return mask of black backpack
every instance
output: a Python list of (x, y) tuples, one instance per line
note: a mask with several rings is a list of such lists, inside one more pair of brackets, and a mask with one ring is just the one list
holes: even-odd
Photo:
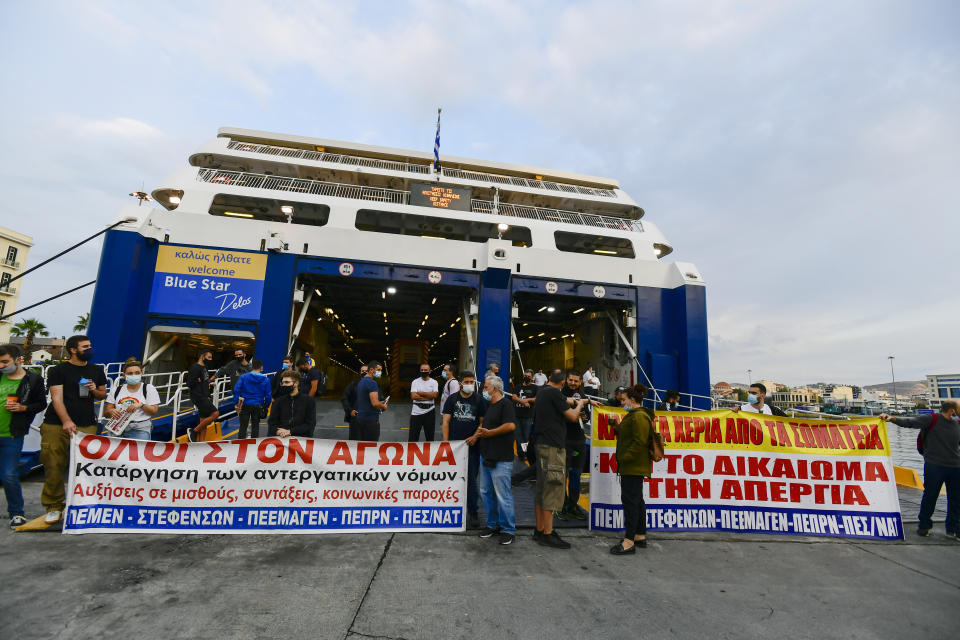
[(916, 448), (919, 454), (924, 455), (924, 441), (927, 435), (937, 423), (939, 414), (933, 414), (931, 422), (925, 429), (921, 429), (917, 436)]

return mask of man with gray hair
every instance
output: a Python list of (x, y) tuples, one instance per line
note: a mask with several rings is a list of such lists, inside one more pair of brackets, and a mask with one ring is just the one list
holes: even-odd
[(884, 413), (879, 418), (906, 428), (920, 429), (918, 440), (918, 448), (924, 459), (924, 486), (919, 515), (918, 535), (925, 537), (929, 535), (933, 525), (932, 518), (942, 486), (946, 484), (947, 498), (946, 532), (948, 537), (960, 539), (960, 416), (958, 412), (960, 405), (956, 400), (943, 401), (939, 414), (911, 418), (890, 416)]
[(480, 534), (481, 539), (497, 536), (500, 546), (513, 544), (516, 530), (513, 498), (510, 480), (513, 466), (513, 433), (516, 427), (516, 421), (513, 403), (504, 395), (503, 382), (498, 376), (486, 376), (482, 395), (488, 403), (483, 423), (477, 430), (475, 436), (479, 443), (481, 462), (480, 492), (486, 514), (486, 527)]

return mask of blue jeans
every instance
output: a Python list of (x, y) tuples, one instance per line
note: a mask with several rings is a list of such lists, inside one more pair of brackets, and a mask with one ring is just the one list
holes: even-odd
[(919, 516), (919, 529), (932, 529), (933, 525), (932, 518), (942, 486), (945, 484), (947, 489), (947, 506), (946, 529), (947, 534), (960, 532), (960, 467), (950, 467), (924, 462), (924, 488)]
[(10, 516), (24, 515), (24, 503), (18, 470), (24, 438), (20, 437), (0, 437), (0, 480), (3, 486)]
[(514, 536), (516, 531), (515, 520), (514, 502), (511, 485), (511, 478), (513, 466), (513, 461), (502, 461), (491, 467), (481, 465), (481, 483), (480, 491), (486, 513), (486, 525), (491, 529), (501, 528), (504, 532)]
[(517, 445), (517, 455), (522, 459), (524, 458), (522, 446), (528, 443), (533, 422), (533, 417), (517, 417), (516, 422), (515, 437)]
[(148, 441), (151, 440), (151, 431), (149, 427), (145, 428), (140, 427), (140, 425), (136, 425), (132, 428), (129, 428), (123, 432), (122, 437), (127, 439), (142, 440)]

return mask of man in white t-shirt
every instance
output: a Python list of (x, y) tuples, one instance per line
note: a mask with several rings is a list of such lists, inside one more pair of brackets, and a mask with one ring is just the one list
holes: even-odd
[(741, 405), (740, 409), (741, 411), (773, 415), (771, 407), (764, 404), (766, 391), (766, 386), (760, 383), (756, 383), (749, 386), (748, 397), (748, 403)]
[(544, 373), (542, 369), (538, 369), (533, 378), (534, 385), (538, 387), (544, 386), (547, 382), (547, 377)]
[(408, 439), (409, 443), (419, 441), (420, 431), (423, 430), (425, 437), (425, 441), (433, 441), (436, 421), (435, 403), (439, 395), (439, 389), (437, 381), (430, 376), (430, 367), (428, 363), (422, 363), (420, 367), (420, 377), (412, 381), (411, 388), (411, 398), (413, 402)]
[(598, 395), (601, 381), (596, 375), (593, 367), (589, 365), (583, 376), (583, 384), (586, 389), (588, 394), (593, 395)]

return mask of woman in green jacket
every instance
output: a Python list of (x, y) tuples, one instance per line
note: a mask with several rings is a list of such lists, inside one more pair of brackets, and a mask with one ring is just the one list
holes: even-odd
[(638, 384), (626, 390), (626, 398), (623, 407), (629, 411), (614, 428), (617, 435), (616, 457), (621, 486), (621, 499), (623, 507), (625, 530), (624, 540), (610, 549), (611, 554), (617, 555), (634, 554), (637, 546), (646, 548), (646, 511), (643, 495), (643, 479), (651, 475), (652, 466), (648, 446), (651, 437), (654, 414), (652, 409), (642, 407), (642, 403), (648, 392), (646, 385)]

